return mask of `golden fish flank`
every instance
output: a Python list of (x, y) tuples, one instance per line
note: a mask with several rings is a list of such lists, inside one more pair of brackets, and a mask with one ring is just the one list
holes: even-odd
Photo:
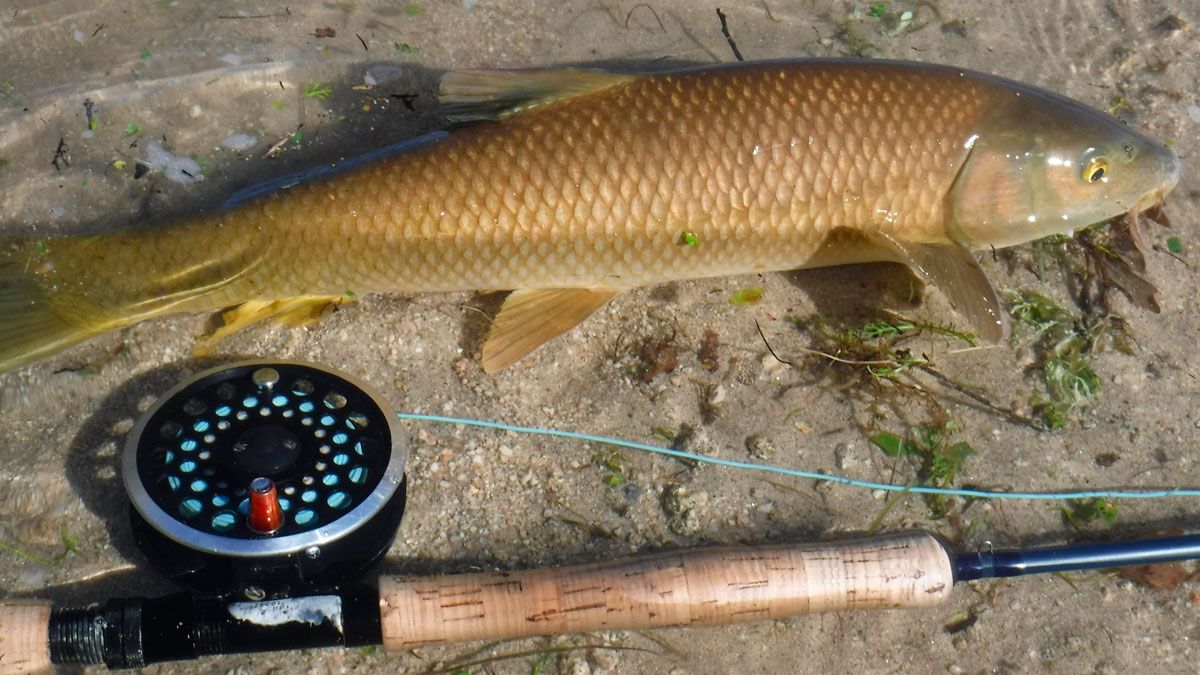
[[(576, 324), (624, 289), (674, 280), (869, 261), (905, 261), (921, 279), (938, 285), (983, 336), (997, 340), (1005, 328), (996, 295), (968, 248), (1013, 245), (1158, 204), (1178, 179), (1179, 164), (1172, 152), (1101, 113), (1058, 96), (1001, 79), (940, 66), (866, 61), (800, 61), (726, 66), (655, 75), (560, 70), (451, 72), (442, 81), (442, 99), (451, 118), (478, 121), (396, 156), (260, 198), (226, 212), (152, 230), (7, 243), (0, 258), (0, 368), (9, 369), (36, 360), (96, 334), (158, 315), (229, 308), (216, 338), (270, 316), (293, 324), (317, 319), (325, 307), (355, 293), (511, 289), (482, 349), (485, 370), (496, 371)], [(683, 231), (694, 234), (699, 246), (678, 245)]]

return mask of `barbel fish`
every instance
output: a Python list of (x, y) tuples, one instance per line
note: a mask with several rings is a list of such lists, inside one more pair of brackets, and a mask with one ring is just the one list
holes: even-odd
[(997, 340), (1007, 327), (997, 296), (972, 252), (1071, 231), (1158, 205), (1179, 179), (1180, 161), (1169, 149), (1111, 117), (1067, 98), (1005, 79), (946, 66), (884, 61), (820, 60), (739, 64), (646, 75), (585, 70), (451, 71), (441, 79), (441, 100), (450, 119), (473, 123), (433, 137), (407, 152), (247, 201), (235, 208), (156, 228), (83, 236), (9, 239), (0, 247), (0, 370), (18, 367), (109, 330), (170, 313), (227, 310), (214, 339), (269, 317), (289, 324), (314, 320), (329, 306), (366, 293), (509, 290), (482, 348), (483, 369), (496, 372), (582, 321), (623, 290), (670, 281), (874, 261), (899, 261), (939, 288), (985, 339)]

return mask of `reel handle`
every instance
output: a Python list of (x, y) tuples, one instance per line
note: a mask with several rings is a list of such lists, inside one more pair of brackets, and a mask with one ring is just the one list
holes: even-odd
[(673, 552), (570, 567), (508, 572), (491, 572), (432, 577), (382, 577), (379, 581), (383, 647), (394, 652), (432, 643), (500, 639), (579, 632), (711, 625), (782, 618), (798, 614), (868, 608), (914, 608), (938, 605), (949, 593), (954, 581), (951, 559), (943, 544), (929, 533), (911, 532), (846, 542), (718, 548)]

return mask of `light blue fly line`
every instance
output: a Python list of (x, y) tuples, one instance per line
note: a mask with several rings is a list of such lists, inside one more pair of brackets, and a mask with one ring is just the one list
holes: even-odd
[(1157, 499), (1173, 497), (1200, 497), (1200, 489), (1132, 490), (1102, 490), (1043, 492), (1005, 492), (971, 489), (902, 485), (860, 480), (847, 477), (749, 462), (709, 457), (691, 452), (601, 436), (571, 431), (515, 425), (491, 421), (435, 415), (397, 412), (400, 419), (459, 425), (543, 436), (564, 438), (613, 446), (744, 470), (764, 472), (873, 490), (954, 496), (985, 499), (1024, 500), (1072, 500), (1097, 498), (1110, 499)]

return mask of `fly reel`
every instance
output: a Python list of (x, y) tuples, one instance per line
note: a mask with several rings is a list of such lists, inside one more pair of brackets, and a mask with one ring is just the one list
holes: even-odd
[(154, 567), (178, 583), (199, 592), (220, 595), (234, 593), (253, 600), (326, 590), (352, 579), (384, 555), (394, 538), (404, 508), (407, 440), (386, 403), (366, 386), (347, 375), (310, 364), (287, 362), (253, 362), (218, 368), (198, 374), (164, 394), (139, 421), (125, 446), (122, 477), (131, 500), (131, 523), (135, 541)]

